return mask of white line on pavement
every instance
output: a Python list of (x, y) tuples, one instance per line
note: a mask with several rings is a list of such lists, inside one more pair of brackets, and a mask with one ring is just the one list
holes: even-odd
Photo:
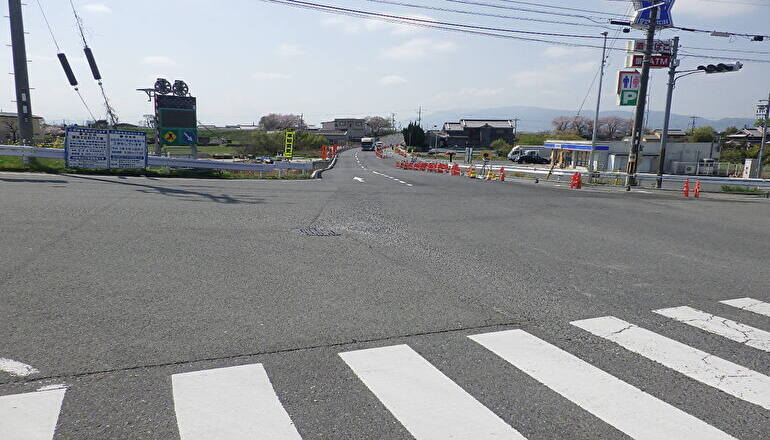
[(36, 368), (21, 362), (10, 359), (0, 358), (0, 370), (8, 373), (14, 376), (24, 377), (40, 372)]
[(375, 171), (372, 170), (372, 173), (381, 176), (395, 181), (401, 184), (403, 184), (407, 186), (412, 187), (413, 185), (406, 183), (406, 182), (391, 176)]
[(365, 183), (365, 180), (363, 178), (357, 177), (353, 177), (353, 180), (355, 180), (359, 182), (360, 183)]
[(770, 304), (762, 301), (750, 298), (739, 298), (741, 299), (736, 299), (720, 301), (722, 303), (730, 306), (749, 311), (766, 316), (770, 317)]
[(629, 384), (540, 339), (521, 330), (507, 331), (470, 336), (475, 341), (546, 386), (632, 438), (648, 440), (725, 440), (734, 438), (693, 416), (652, 396)]
[(602, 338), (612, 341), (631, 351), (663, 365), (697, 381), (713, 387), (738, 398), (758, 405), (766, 409), (770, 409), (770, 377), (673, 340), (614, 317), (609, 316), (598, 318), (576, 321), (571, 324)]
[(234, 367), (208, 370), (172, 375), (172, 381), (174, 404), (181, 440), (302, 440), (289, 416), (281, 404), (261, 363)]
[(770, 352), (770, 333), (759, 329), (717, 316), (686, 306), (655, 310), (653, 312), (659, 314), (705, 331), (719, 335), (729, 339), (751, 347)]
[(348, 352), (339, 354), (361, 380), (417, 440), (441, 440), (450, 439), (463, 440), (526, 439), (408, 346), (400, 345), (388, 347)]
[(52, 390), (5, 396), (0, 396), (0, 439), (17, 440), (53, 440), (59, 415), (66, 390), (62, 389)]

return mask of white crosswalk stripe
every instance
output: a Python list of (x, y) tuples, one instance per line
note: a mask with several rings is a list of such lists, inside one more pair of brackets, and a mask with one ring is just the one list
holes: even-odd
[(0, 396), (0, 439), (17, 440), (53, 440), (59, 415), (66, 390), (62, 389), (51, 390), (4, 396)]
[(400, 345), (388, 347), (340, 353), (341, 357), (361, 380), (417, 440), (439, 440), (452, 439), (463, 440), (526, 439), (408, 346)]
[(172, 375), (172, 382), (174, 404), (181, 440), (301, 440), (299, 433), (278, 398), (262, 364), (254, 364), (234, 367), (208, 370)]
[(512, 330), (471, 336), (469, 337), (535, 379), (632, 438), (642, 440), (725, 440), (733, 437), (694, 417), (672, 406), (540, 339), (521, 330)]
[(765, 302), (758, 300), (750, 298), (739, 298), (741, 299), (725, 300), (720, 302), (727, 305), (759, 314), (770, 317), (770, 303)]
[(724, 318), (720, 317), (686, 306), (656, 310), (654, 312), (708, 332), (722, 336), (726, 338), (746, 345), (761, 350), (770, 352), (770, 332), (765, 331)]
[(614, 317), (602, 317), (571, 322), (571, 324), (602, 338), (612, 341), (629, 350), (661, 364), (695, 380), (718, 389), (738, 398), (770, 410), (770, 377), (699, 350)]

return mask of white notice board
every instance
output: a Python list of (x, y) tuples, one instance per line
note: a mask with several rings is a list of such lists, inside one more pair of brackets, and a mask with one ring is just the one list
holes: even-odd
[(147, 145), (146, 134), (142, 132), (111, 130), (109, 134), (110, 154), (110, 168), (125, 169), (132, 169), (136, 168), (141, 169), (146, 168), (147, 164)]
[(109, 131), (76, 127), (68, 127), (66, 131), (65, 144), (65, 158), (66, 166), (70, 168), (108, 169), (110, 165), (109, 142)]
[(94, 129), (78, 127), (68, 127), (66, 131), (65, 144), (65, 158), (66, 166), (72, 168), (101, 169), (144, 169), (147, 165), (147, 145), (146, 134), (142, 132)]

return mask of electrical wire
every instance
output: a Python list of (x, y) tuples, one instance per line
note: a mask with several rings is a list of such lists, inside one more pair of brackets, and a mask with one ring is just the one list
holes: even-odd
[(483, 12), (464, 10), (460, 9), (439, 7), (435, 6), (419, 5), (399, 1), (383, 0), (364, 0), (369, 2), (411, 8), (469, 15), (508, 19), (532, 22), (554, 24), (595, 28), (612, 29), (608, 25), (594, 24), (574, 22), (535, 18)]
[(74, 90), (80, 99), (83, 105), (88, 112), (94, 122), (97, 120), (90, 108), (86, 102), (80, 91), (76, 86)]
[(40, 0), (37, 0), (37, 3), (41, 12), (42, 16), (47, 27), (51, 37), (57, 50), (57, 52), (61, 52), (60, 47), (57, 40), (54, 35), (54, 33), (45, 13), (42, 6), (40, 2)]

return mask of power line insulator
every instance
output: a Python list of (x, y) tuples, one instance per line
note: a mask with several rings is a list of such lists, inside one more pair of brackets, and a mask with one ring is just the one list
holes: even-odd
[(57, 56), (71, 86), (76, 87), (78, 86), (78, 82), (65, 54), (63, 53), (58, 53)]
[(89, 65), (95, 80), (100, 81), (102, 78), (94, 57), (92, 50), (88, 46), (84, 47), (84, 52), (86, 56)]

